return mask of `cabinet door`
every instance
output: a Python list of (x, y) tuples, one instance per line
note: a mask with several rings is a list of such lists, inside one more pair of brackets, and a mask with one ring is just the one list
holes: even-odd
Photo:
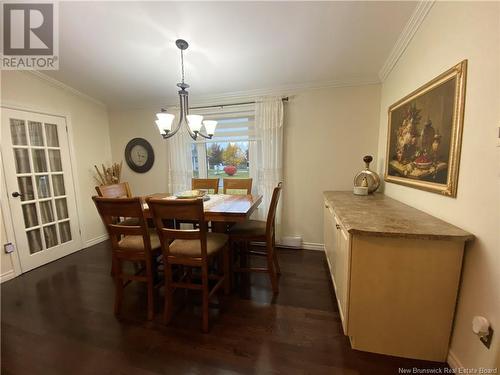
[[(339, 224), (337, 219), (334, 215), (333, 220), (333, 237), (332, 244), (331, 259), (332, 267), (331, 271), (335, 288), (336, 294), (337, 292), (339, 273), (339, 259), (340, 253), (339, 249), (340, 245), (339, 240), (340, 240), (339, 231)], [(338, 300), (338, 295), (337, 298)]]
[(334, 245), (334, 237), (335, 229), (334, 218), (329, 206), (325, 202), (324, 209), (324, 241), (325, 253), (329, 267), (330, 267), (330, 272), (332, 272), (332, 253)]
[(350, 260), (350, 235), (340, 224), (337, 230), (338, 244), (337, 248), (338, 252), (336, 258), (335, 274), (336, 290), (339, 307), (343, 325), (344, 333), (347, 334), (348, 306), (349, 276), (350, 268), (349, 270)]

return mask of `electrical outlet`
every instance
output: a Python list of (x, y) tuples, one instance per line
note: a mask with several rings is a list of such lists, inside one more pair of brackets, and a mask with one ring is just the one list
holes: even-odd
[(490, 325), (488, 334), (482, 337), (480, 337), (480, 341), (489, 349), (492, 341), (493, 332), (494, 332)]
[(4, 243), (4, 249), (5, 253), (9, 254), (10, 253), (14, 252), (15, 251), (15, 247), (14, 244), (10, 243), (6, 243), (5, 245)]

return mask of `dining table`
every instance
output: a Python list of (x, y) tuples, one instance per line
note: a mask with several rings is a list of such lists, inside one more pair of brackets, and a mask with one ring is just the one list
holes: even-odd
[[(229, 223), (243, 222), (247, 220), (262, 202), (262, 195), (240, 195), (218, 194), (208, 194), (204, 201), (204, 212), (205, 220), (212, 222), (212, 230), (218, 232), (223, 232)], [(156, 193), (143, 197), (143, 205), (144, 213), (147, 218), (152, 218), (152, 214), (146, 202), (146, 198), (150, 197), (166, 199), (180, 199), (174, 195), (167, 193)]]

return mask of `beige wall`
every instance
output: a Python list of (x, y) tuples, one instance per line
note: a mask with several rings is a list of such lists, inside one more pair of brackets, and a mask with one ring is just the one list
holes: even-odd
[[(382, 86), (379, 147), (379, 170), (383, 169), (386, 146), (387, 122), (387, 110), (390, 105), (439, 74), (464, 59), (469, 59), (464, 127), (458, 194), (456, 199), (393, 184), (386, 184), (385, 189), (386, 194), (474, 233), (478, 239), (467, 248), (451, 346), (451, 352), (465, 367), (500, 366), (500, 255), (499, 236), (500, 232), (499, 173), (498, 155), (500, 148), (496, 147), (497, 128), (499, 124), (500, 96), (499, 88), (500, 78), (500, 3), (480, 3), (436, 2), (396, 66)], [(471, 320), (474, 315), (482, 315), (488, 318), (496, 330), (492, 347), (488, 351), (471, 331)]]
[(2, 105), (16, 106), (52, 114), (67, 116), (71, 125), (76, 167), (74, 175), (77, 186), (77, 201), (80, 219), (82, 238), (84, 245), (92, 244), (102, 238), (106, 233), (90, 197), (95, 194), (92, 168), (94, 164), (108, 163), (111, 159), (111, 153), (107, 110), (104, 106), (55, 85), (41, 78), (26, 72), (4, 71), (1, 74), (1, 101)]
[[(158, 110), (157, 108), (147, 108), (149, 109), (109, 111), (110, 132), (112, 155), (113, 160), (117, 162), (123, 161), (123, 170), (122, 168), (123, 181), (129, 182), (133, 194), (139, 195), (143, 195), (155, 192), (167, 192), (167, 145), (160, 135), (154, 121), (156, 119), (155, 114)], [(131, 170), (125, 162), (124, 151), (128, 142), (135, 137), (145, 138), (152, 145), (155, 155), (155, 161), (151, 170), (145, 173), (137, 173)]]
[(284, 140), (284, 176), (285, 186), (283, 194), (283, 235), (301, 235), (306, 243), (323, 243), (322, 200), (322, 192), (326, 190), (351, 190), (354, 175), (364, 167), (362, 156), (371, 154), (376, 161), (380, 91), (380, 85), (362, 86), (312, 90), (292, 95), (290, 101), (286, 104)]
[[(284, 159), (284, 179), (286, 184), (283, 197), (284, 209), (282, 235), (301, 235), (306, 243), (323, 244), (322, 203), (322, 190), (351, 189), (354, 174), (363, 167), (362, 157), (367, 154), (375, 155), (377, 148), (380, 85), (369, 85), (364, 86), (309, 90), (291, 95), (289, 102), (285, 104)], [(155, 152), (155, 163), (151, 171), (144, 174), (137, 174), (124, 165), (124, 180), (129, 181), (134, 194), (144, 194), (167, 190), (167, 144), (160, 136), (154, 123), (156, 108), (149, 109), (110, 111), (110, 131), (113, 160), (118, 161), (124, 158), (123, 153), (127, 142), (134, 137), (143, 137), (151, 143)]]

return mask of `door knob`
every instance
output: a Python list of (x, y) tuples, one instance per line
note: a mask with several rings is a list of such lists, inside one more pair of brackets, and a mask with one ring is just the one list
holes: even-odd
[(16, 198), (18, 197), (22, 197), (22, 194), (16, 191), (17, 192), (14, 192), (12, 193), (12, 197)]

